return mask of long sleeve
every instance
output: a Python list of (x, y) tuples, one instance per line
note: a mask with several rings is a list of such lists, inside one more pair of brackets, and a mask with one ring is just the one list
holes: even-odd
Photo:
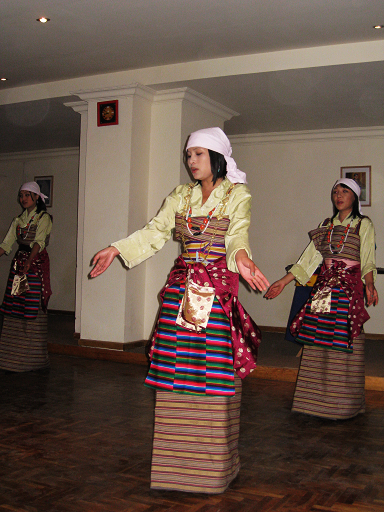
[(152, 256), (164, 246), (171, 236), (172, 230), (175, 226), (175, 214), (180, 204), (182, 186), (178, 186), (165, 200), (157, 215), (143, 228), (135, 232), (126, 238), (110, 244), (118, 250), (128, 268), (133, 268)]
[(376, 244), (375, 239), (375, 232), (374, 227), (372, 221), (368, 218), (364, 218), (361, 223), (360, 232), (360, 249), (361, 269), (361, 273), (362, 279), (365, 283), (364, 276), (373, 270), (373, 277), (375, 281), (377, 275), (375, 255)]
[(7, 255), (11, 252), (13, 246), (16, 240), (16, 236), (17, 218), (15, 218), (12, 222), (10, 227), (0, 246), (3, 249)]
[(313, 242), (311, 241), (306, 248), (302, 254), (297, 262), (292, 267), (290, 271), (298, 282), (303, 285), (307, 283), (315, 271), (318, 266), (323, 260), (323, 258), (319, 251), (317, 251)]
[(34, 243), (38, 243), (40, 247), (39, 253), (45, 248), (46, 244), (46, 237), (50, 234), (52, 227), (52, 221), (50, 215), (44, 213), (39, 219), (37, 225), (36, 233), (34, 241), (30, 243), (30, 247), (33, 247)]
[(230, 223), (228, 230), (225, 236), (226, 255), (227, 265), (230, 270), (237, 273), (239, 272), (237, 266), (235, 258), (237, 251), (241, 249), (245, 250), (250, 258), (253, 258), (250, 250), (248, 233), (250, 224), (252, 198), (249, 189), (246, 185), (236, 185), (232, 193), (226, 212), (229, 215)]

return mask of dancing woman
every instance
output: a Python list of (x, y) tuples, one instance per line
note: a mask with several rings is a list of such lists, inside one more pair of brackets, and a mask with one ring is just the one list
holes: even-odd
[(150, 349), (151, 364), (145, 384), (156, 390), (156, 403), (151, 478), (151, 488), (193, 492), (222, 493), (236, 476), (240, 468), (238, 448), (241, 390), (241, 380), (255, 368), (260, 333), (256, 325), (238, 301), (239, 273), (253, 289), (266, 290), (269, 283), (251, 259), (248, 237), (250, 219), (251, 197), (243, 172), (238, 169), (232, 157), (229, 140), (220, 128), (210, 128), (191, 133), (186, 148), (186, 160), (195, 181), (178, 187), (167, 197), (157, 216), (142, 229), (96, 254), (91, 276), (95, 277), (106, 270), (119, 253), (128, 267), (132, 268), (157, 252), (171, 236), (174, 227), (177, 239), (182, 245), (182, 254), (177, 260), (161, 293), (162, 302)]
[(10, 253), (15, 242), (19, 245), (12, 262), (5, 295), (0, 311), (4, 316), (3, 325), (0, 340), (0, 369), (18, 372), (46, 369), (50, 366), (47, 345), (47, 306), (51, 294), (49, 257), (46, 248), (48, 246), (52, 224), (51, 216), (47, 213), (45, 202), (46, 196), (41, 193), (39, 185), (35, 182), (28, 182), (20, 187), (18, 199), (24, 211), (14, 219), (6, 236), (0, 246), (0, 256)]
[(295, 391), (292, 410), (321, 417), (336, 419), (347, 419), (365, 411), (365, 394), (364, 341), (363, 324), (370, 318), (364, 306), (364, 283), (367, 306), (378, 304), (378, 296), (374, 283), (376, 277), (375, 254), (375, 234), (372, 221), (360, 213), (360, 188), (353, 179), (339, 179), (332, 188), (333, 216), (321, 223), (319, 227), (309, 233), (311, 241), (298, 261), (285, 276), (272, 284), (265, 297), (271, 299), (277, 297), (289, 282), (295, 279), (304, 285), (321, 262), (322, 267), (309, 299), (293, 320), (290, 329), (296, 340), (304, 345)]

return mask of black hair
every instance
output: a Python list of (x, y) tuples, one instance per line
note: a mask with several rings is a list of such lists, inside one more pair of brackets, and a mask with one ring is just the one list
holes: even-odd
[(224, 155), (215, 151), (208, 149), (209, 154), (210, 158), (211, 170), (213, 177), (211, 182), (215, 185), (218, 178), (225, 178), (227, 171), (227, 163), (225, 159)]
[[(225, 178), (227, 173), (227, 163), (225, 159), (224, 155), (215, 151), (208, 149), (208, 153), (209, 153), (212, 176), (212, 183), (215, 185), (218, 178)], [(188, 162), (188, 153), (187, 155), (188, 150), (184, 150), (183, 157), (184, 164), (188, 170), (189, 169)], [(201, 185), (201, 180), (196, 181)]]
[(47, 208), (45, 203), (39, 195), (36, 205), (36, 213), (38, 213), (43, 212), (41, 211), (47, 212)]
[[(357, 217), (362, 218), (364, 216), (360, 213), (359, 208), (359, 200), (357, 194), (348, 186), (346, 184), (340, 183), (339, 185), (346, 189), (350, 190), (353, 192), (354, 196), (354, 201), (352, 205), (352, 210), (349, 216), (353, 219)], [(332, 201), (333, 207), (333, 215), (331, 219), (332, 221), (336, 217), (339, 212), (335, 205), (333, 201), (333, 192), (335, 187), (333, 187), (331, 194)]]
[(36, 205), (36, 213), (38, 214), (42, 212), (44, 212), (43, 215), (46, 214), (51, 218), (51, 222), (53, 220), (52, 215), (50, 215), (47, 211), (47, 207), (45, 203), (39, 195)]

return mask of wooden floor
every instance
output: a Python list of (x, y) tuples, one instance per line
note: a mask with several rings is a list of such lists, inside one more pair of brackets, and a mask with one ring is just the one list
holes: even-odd
[(0, 511), (35, 512), (161, 512), (166, 511), (185, 512), (312, 511), (353, 512), (384, 511), (384, 397), (382, 392), (367, 391), (367, 413), (346, 422), (322, 420), (290, 412), (294, 383), (268, 381), (255, 378), (246, 380), (243, 389), (240, 447), (242, 467), (240, 475), (225, 494), (212, 496), (174, 492), (150, 491), (149, 486), (154, 397), (152, 391), (144, 387), (145, 366), (56, 355), (52, 355), (50, 373), (0, 374)]

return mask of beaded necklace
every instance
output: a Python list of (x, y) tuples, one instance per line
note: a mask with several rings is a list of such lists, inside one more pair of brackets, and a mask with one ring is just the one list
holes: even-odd
[(34, 219), (36, 215), (36, 212), (31, 219), (30, 219), (28, 223), (23, 229), (27, 229), (27, 231), (24, 237), (21, 234), (21, 229), (22, 229), (19, 224), (17, 227), (17, 229), (18, 235), (23, 239), (21, 240), (25, 240), (29, 234), (30, 228)]
[[(185, 205), (183, 213), (187, 212), (185, 219), (186, 219), (186, 227), (192, 236), (197, 236), (205, 232), (214, 213), (220, 207), (219, 211), (216, 217), (218, 221), (222, 218), (231, 193), (235, 185), (234, 183), (229, 187), (224, 197), (208, 214), (200, 226), (200, 230), (192, 233), (191, 218), (192, 208), (190, 207), (190, 203), (192, 192), (194, 185), (190, 183), (185, 199)], [(196, 251), (196, 261), (200, 261), (205, 262), (210, 252), (213, 241), (217, 233), (217, 228), (218, 222), (216, 222), (214, 231), (209, 243), (203, 252), (204, 256), (200, 259)], [(183, 229), (181, 229), (181, 236), (184, 250), (187, 254), (188, 252), (185, 241)]]
[(333, 251), (331, 243), (334, 226), (332, 222), (327, 233), (327, 240), (331, 254), (337, 254), (341, 253), (343, 249), (349, 233), (350, 227), (350, 223), (347, 225), (341, 237), (339, 242), (336, 247), (340, 250)]
[(189, 232), (192, 236), (197, 236), (202, 234), (205, 232), (218, 205), (214, 208), (214, 209), (210, 211), (206, 217), (204, 218), (202, 223), (200, 227), (196, 227), (192, 226), (192, 207), (189, 207), (189, 209), (186, 216), (186, 225)]

